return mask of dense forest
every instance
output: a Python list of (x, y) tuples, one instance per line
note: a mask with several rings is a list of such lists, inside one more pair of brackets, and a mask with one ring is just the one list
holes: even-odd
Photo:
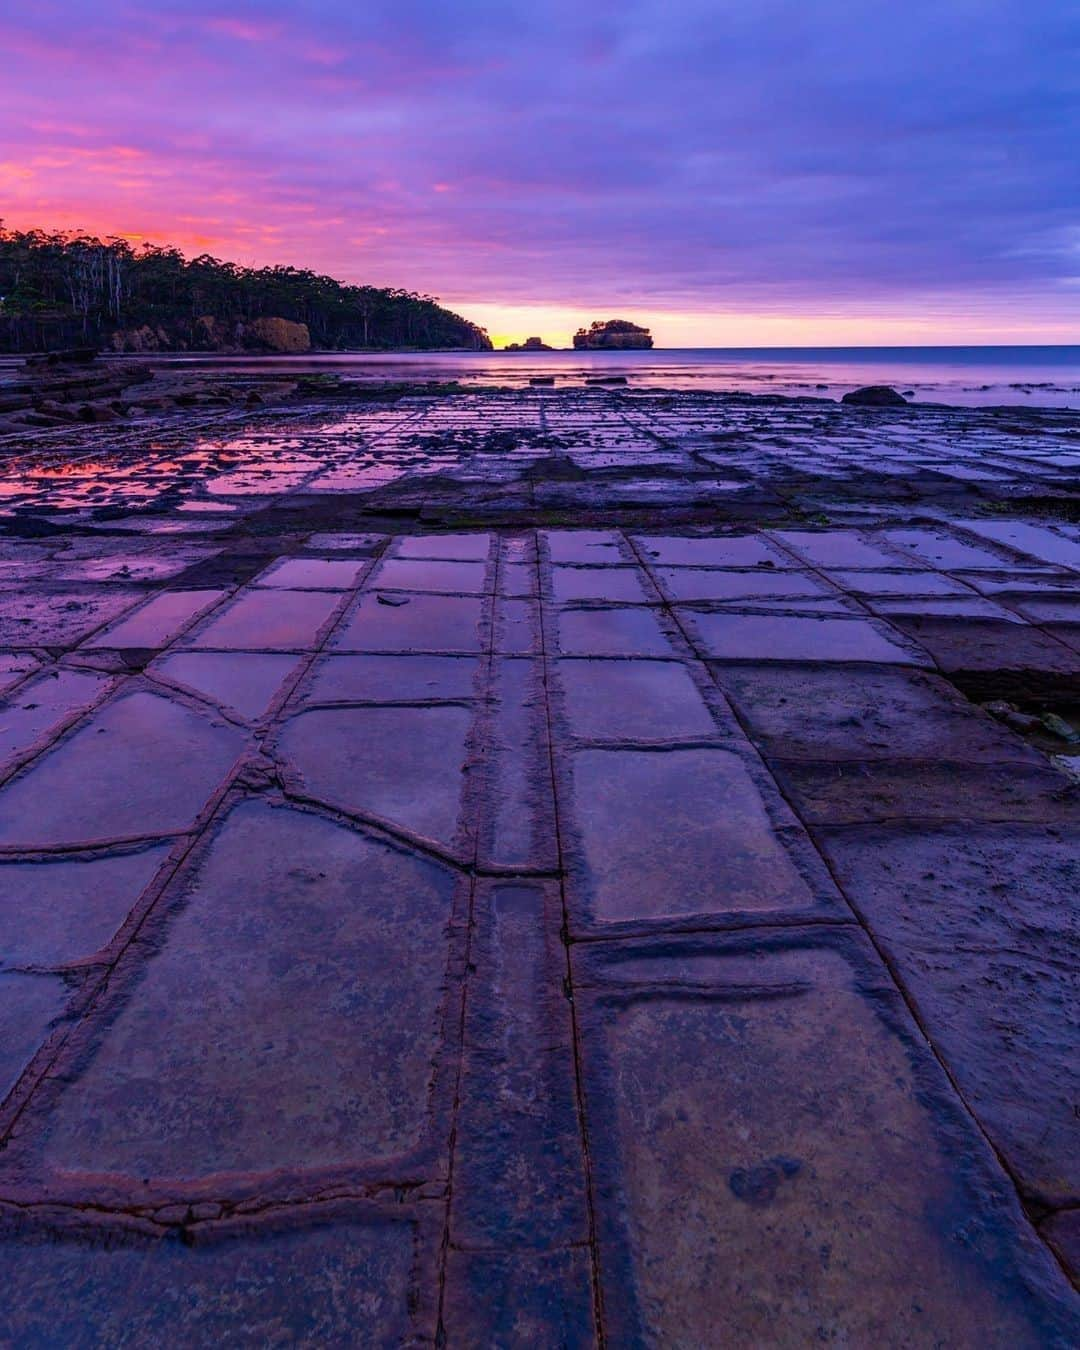
[(188, 258), (177, 248), (147, 244), (135, 247), (125, 240), (61, 232), (7, 230), (0, 221), (0, 351), (28, 352), (83, 345), (123, 350), (221, 350), (248, 349), (305, 350), (309, 342), (315, 349), (491, 348), (485, 331), (438, 305), (434, 298), (402, 290), (345, 284), (310, 271), (286, 266), (247, 268), (206, 255)]

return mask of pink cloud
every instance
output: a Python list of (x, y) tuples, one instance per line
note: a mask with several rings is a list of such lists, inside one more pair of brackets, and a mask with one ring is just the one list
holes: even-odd
[(136, 234), (260, 262), (295, 262), (348, 278), (510, 303), (644, 303), (688, 308), (889, 305), (912, 292), (1018, 296), (1028, 320), (1080, 312), (1073, 228), (1080, 214), (1074, 151), (1080, 129), (1074, 75), (1080, 25), (1049, 0), (993, 8), (973, 31), (945, 7), (923, 0), (883, 48), (881, 23), (851, 24), (850, 0), (824, 0), (794, 41), (790, 0), (719, 9), (711, 0), (636, 0), (586, 7), (561, 0), (539, 7), (427, 0), (334, 0), (304, 9), (284, 0), (156, 0), (152, 6), (116, 7), (52, 0), (0, 22), (8, 57), (0, 103), (5, 134), (1, 213), (12, 224), (66, 225)]

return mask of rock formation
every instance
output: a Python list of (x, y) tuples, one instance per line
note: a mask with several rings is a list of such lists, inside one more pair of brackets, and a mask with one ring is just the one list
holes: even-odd
[(861, 406), (881, 407), (902, 406), (907, 404), (908, 400), (901, 394), (893, 388), (888, 386), (866, 386), (844, 394), (841, 401), (846, 404)]
[(115, 352), (148, 353), (175, 350), (198, 350), (232, 354), (248, 351), (279, 353), (304, 353), (311, 350), (310, 334), (306, 324), (274, 316), (264, 316), (246, 320), (231, 320), (205, 315), (196, 318), (190, 330), (175, 324), (172, 331), (161, 325), (146, 325), (118, 330), (111, 335), (110, 345)]
[(554, 350), (551, 346), (543, 342), (540, 337), (529, 337), (522, 343), (510, 343), (503, 350), (512, 352), (529, 351), (549, 351)]
[(594, 321), (589, 329), (579, 329), (573, 339), (573, 345), (576, 349), (601, 350), (646, 349), (652, 348), (653, 340), (648, 329), (625, 320), (610, 320), (608, 321)]
[(238, 335), (245, 347), (253, 346), (279, 353), (302, 353), (310, 351), (311, 344), (308, 326), (304, 323), (277, 317), (261, 317), (238, 325)]

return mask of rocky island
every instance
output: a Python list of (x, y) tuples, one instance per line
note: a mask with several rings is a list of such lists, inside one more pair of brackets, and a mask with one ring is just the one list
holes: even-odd
[(539, 336), (530, 336), (522, 343), (509, 343), (502, 349), (509, 352), (538, 351), (550, 351), (555, 350), (548, 344), (544, 343)]
[(652, 349), (653, 339), (648, 329), (625, 320), (614, 319), (606, 321), (594, 321), (588, 329), (578, 329), (573, 338), (574, 349), (606, 350)]

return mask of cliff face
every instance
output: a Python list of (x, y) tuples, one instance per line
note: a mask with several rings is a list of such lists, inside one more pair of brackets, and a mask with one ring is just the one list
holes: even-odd
[(648, 329), (625, 320), (611, 320), (607, 321), (594, 321), (589, 329), (581, 329), (574, 335), (573, 344), (576, 349), (648, 349), (653, 347), (653, 340)]
[(303, 353), (311, 350), (309, 327), (304, 323), (277, 317), (261, 317), (242, 325), (241, 339), (246, 345), (250, 343), (257, 344), (270, 351), (282, 353)]
[(109, 345), (114, 351), (144, 353), (176, 350), (198, 350), (230, 354), (243, 352), (304, 353), (311, 350), (310, 332), (306, 324), (278, 317), (265, 316), (247, 320), (228, 320), (202, 315), (195, 320), (193, 327), (186, 325), (171, 330), (167, 326), (146, 324), (114, 331), (109, 338)]

